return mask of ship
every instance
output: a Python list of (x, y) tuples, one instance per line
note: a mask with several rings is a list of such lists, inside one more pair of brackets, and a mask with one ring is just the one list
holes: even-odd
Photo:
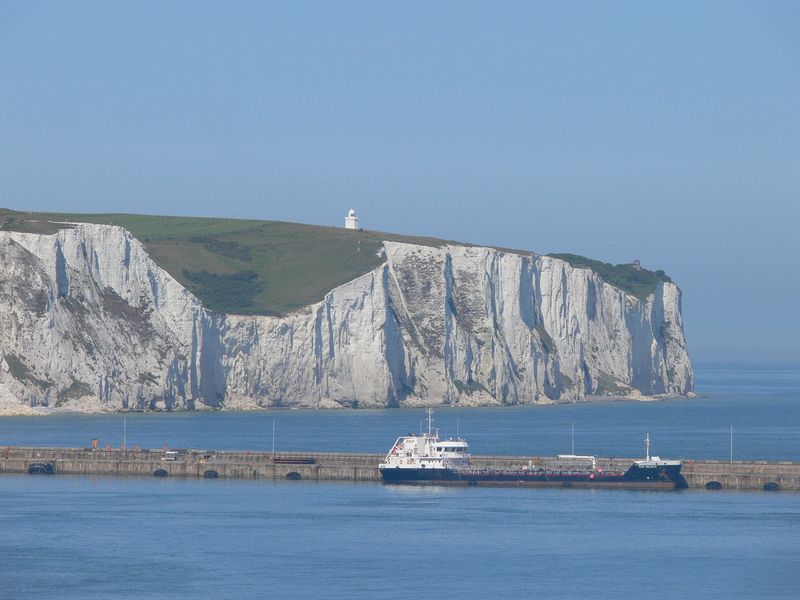
[(571, 487), (673, 490), (686, 488), (687, 484), (681, 473), (681, 461), (664, 459), (650, 454), (650, 435), (645, 435), (646, 457), (632, 462), (626, 469), (600, 468), (596, 457), (588, 455), (558, 455), (555, 460), (537, 466), (533, 459), (517, 467), (491, 468), (476, 467), (471, 464), (469, 445), (463, 438), (441, 440), (433, 427), (432, 410), (428, 409), (428, 432), (400, 436), (379, 465), (382, 481), (387, 484), (531, 487)]

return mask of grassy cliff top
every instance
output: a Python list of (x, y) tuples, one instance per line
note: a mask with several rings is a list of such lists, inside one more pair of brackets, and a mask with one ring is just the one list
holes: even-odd
[(174, 217), (115, 214), (26, 213), (0, 208), (0, 229), (51, 235), (65, 226), (58, 221), (119, 225), (128, 230), (143, 243), (153, 260), (199, 298), (207, 308), (234, 314), (282, 314), (321, 300), (327, 292), (375, 268), (384, 261), (379, 255), (384, 239), (430, 246), (440, 246), (449, 242), (436, 239), (273, 221), (187, 217)]
[(653, 291), (659, 282), (672, 282), (671, 278), (665, 274), (663, 270), (650, 271), (633, 264), (621, 264), (613, 265), (578, 255), (566, 253), (553, 253), (548, 256), (566, 261), (574, 267), (592, 269), (607, 282), (643, 300)]
[[(0, 209), (0, 229), (51, 235), (63, 227), (62, 221), (116, 225), (124, 227), (143, 243), (153, 260), (200, 299), (207, 308), (227, 313), (270, 315), (283, 314), (321, 300), (328, 291), (372, 270), (383, 262), (379, 252), (385, 240), (437, 247), (447, 244), (472, 245), (438, 239), (274, 221), (189, 217), (174, 217), (113, 214), (31, 213)], [(660, 276), (645, 270), (623, 276), (632, 265), (613, 266), (574, 255), (552, 255), (577, 265), (592, 268), (609, 282), (640, 297), (652, 291)]]

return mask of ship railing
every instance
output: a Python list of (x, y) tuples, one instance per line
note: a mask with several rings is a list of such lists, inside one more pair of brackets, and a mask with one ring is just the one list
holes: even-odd
[(587, 461), (591, 463), (593, 472), (597, 470), (597, 459), (595, 456), (587, 455), (578, 455), (571, 454), (567, 455), (557, 455), (557, 460), (563, 460), (572, 462), (579, 461)]

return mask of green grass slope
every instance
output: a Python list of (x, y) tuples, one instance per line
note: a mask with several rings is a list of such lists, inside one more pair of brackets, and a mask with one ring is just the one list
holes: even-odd
[(369, 271), (382, 263), (379, 252), (385, 239), (438, 247), (448, 242), (442, 240), (283, 222), (208, 218), (151, 216), (120, 214), (25, 213), (0, 208), (0, 229), (46, 234), (53, 233), (65, 226), (56, 222), (65, 221), (118, 225), (127, 229), (144, 244), (152, 259), (191, 291), (210, 309), (235, 314), (282, 314), (321, 300), (328, 291)]
[(672, 282), (671, 278), (660, 269), (654, 272), (638, 267), (633, 264), (623, 264), (613, 265), (578, 255), (566, 253), (553, 253), (548, 256), (566, 261), (574, 267), (587, 268), (596, 272), (607, 282), (643, 300), (654, 291), (658, 282)]
[[(200, 299), (207, 308), (233, 314), (279, 315), (321, 300), (328, 291), (370, 271), (381, 264), (380, 249), (385, 240), (432, 246), (454, 243), (446, 240), (273, 221), (186, 217), (173, 217), (113, 214), (30, 213), (0, 209), (0, 229), (51, 235), (65, 226), (60, 221), (119, 225), (127, 229), (144, 244), (153, 260)], [(617, 267), (571, 255), (555, 255), (576, 265), (595, 269), (610, 282), (640, 297), (645, 291), (654, 289), (657, 278), (640, 281), (615, 275)], [(644, 270), (638, 273), (656, 275)]]

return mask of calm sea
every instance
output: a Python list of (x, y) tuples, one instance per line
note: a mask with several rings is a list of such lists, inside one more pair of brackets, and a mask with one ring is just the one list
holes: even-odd
[[(800, 495), (791, 493), (667, 492), (581, 490), (404, 488), (365, 484), (295, 482), (6, 476), (0, 477), (0, 599), (218, 598), (395, 598), (400, 597), (477, 598), (799, 598), (800, 583)], [(734, 458), (800, 459), (800, 371), (788, 368), (705, 367), (697, 369), (698, 399), (663, 402), (438, 411), (435, 418), (443, 433), (466, 436), (475, 453), (551, 454), (571, 450), (571, 423), (575, 424), (575, 451), (627, 457), (641, 454), (643, 433), (650, 431), (657, 451), (665, 456), (729, 458), (730, 424), (734, 425)], [(128, 445), (210, 448), (271, 448), (274, 420), (277, 448), (383, 452), (398, 434), (419, 429), (422, 410), (128, 415)], [(92, 436), (116, 446), (122, 441), (121, 416), (63, 416), (0, 419), (0, 444), (87, 446)]]
[[(732, 425), (734, 459), (800, 460), (800, 368), (701, 366), (696, 369), (698, 398), (648, 402), (609, 402), (586, 404), (436, 410), (435, 421), (443, 437), (461, 435), (469, 441), (473, 454), (551, 455), (571, 452), (573, 423), (575, 453), (625, 457), (643, 456), (645, 433), (650, 432), (654, 452), (666, 457), (730, 459), (730, 429)], [(241, 413), (143, 413), (127, 415), (127, 445), (148, 448), (171, 448), (271, 450), (273, 430), (275, 424), (275, 443), (277, 450), (364, 452), (384, 453), (400, 434), (418, 431), (425, 425), (425, 411), (420, 409), (340, 411), (290, 410)], [(123, 417), (119, 415), (88, 415), (64, 414), (45, 417), (0, 417), (0, 445), (88, 447), (95, 437), (103, 448), (108, 444), (118, 448), (123, 442)]]

